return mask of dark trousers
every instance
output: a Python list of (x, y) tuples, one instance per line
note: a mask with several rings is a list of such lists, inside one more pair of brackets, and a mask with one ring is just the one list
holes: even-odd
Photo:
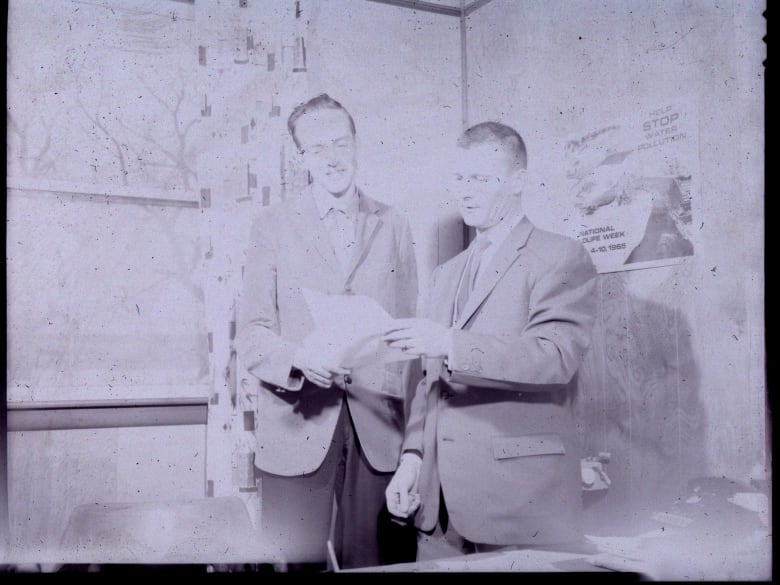
[(318, 470), (304, 476), (286, 477), (265, 473), (261, 473), (261, 523), (263, 535), (267, 542), (277, 548), (281, 558), (287, 563), (324, 563), (326, 558), (326, 541), (332, 537), (340, 568), (355, 568), (414, 560), (414, 535), (405, 527), (392, 523), (385, 506), (385, 490), (393, 474), (372, 470), (362, 450), (345, 400), (334, 436), (323, 463)]
[(443, 493), (440, 489), (439, 498), (439, 518), (434, 530), (429, 533), (420, 531), (419, 536), (417, 561), (425, 561), (456, 557), (477, 552), (475, 543), (469, 541), (459, 534), (449, 523), (449, 517)]

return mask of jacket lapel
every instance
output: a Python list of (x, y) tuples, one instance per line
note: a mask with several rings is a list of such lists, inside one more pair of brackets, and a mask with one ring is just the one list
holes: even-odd
[(498, 250), (490, 263), (480, 270), (485, 272), (479, 277), (474, 290), (469, 297), (461, 313), (453, 326), (462, 329), (471, 317), (491, 292), (509, 268), (517, 259), (526, 243), (534, 226), (525, 216), (512, 231)]
[(383, 224), (381, 217), (382, 208), (375, 202), (367, 197), (361, 192), (359, 192), (359, 206), (358, 223), (356, 233), (357, 246), (352, 256), (352, 263), (348, 274), (347, 283), (349, 283), (353, 278), (357, 269), (365, 260), (369, 253), (373, 242), (378, 232)]
[[(441, 269), (433, 285), (432, 289), (428, 291), (429, 300), (424, 316), (447, 327), (452, 326), (453, 313), (458, 283), (468, 257), (467, 251), (463, 251), (456, 256), (445, 266)], [(429, 390), (440, 376), (443, 369), (443, 360), (439, 358), (429, 358), (424, 360), (424, 365), (427, 375)]]

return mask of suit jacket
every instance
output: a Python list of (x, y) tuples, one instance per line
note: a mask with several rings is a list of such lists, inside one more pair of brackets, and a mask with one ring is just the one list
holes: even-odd
[[(545, 544), (570, 541), (580, 536), (581, 479), (580, 460), (571, 405), (575, 374), (588, 347), (595, 309), (595, 269), (584, 247), (575, 240), (535, 228), (526, 217), (512, 231), (484, 270), (454, 327), (453, 346), (449, 360), (425, 359), (425, 375), (414, 396), (403, 449), (416, 449), (424, 453), (419, 486), (422, 503), (414, 522), (423, 530), (433, 530), (439, 514), (439, 489), (443, 491), (451, 524), (463, 537), (478, 543), (505, 544)], [(465, 251), (434, 270), (426, 311), (428, 317), (450, 327), (457, 285), (469, 252)]]
[(262, 210), (253, 225), (247, 254), (242, 297), (239, 306), (235, 347), (240, 362), (247, 373), (241, 380), (242, 391), (256, 396), (255, 465), (262, 470), (280, 475), (291, 476), (310, 473), (320, 466), (328, 450), (345, 395), (363, 451), (374, 469), (385, 472), (395, 470), (403, 434), (407, 363), (369, 366), (353, 370), (346, 392), (334, 387), (325, 390), (312, 384), (302, 376), (293, 374), (292, 363), (295, 352), (303, 339), (314, 327), (302, 290), (306, 288), (329, 294), (358, 294), (373, 297), (394, 318), (414, 316), (418, 292), (416, 264), (410, 231), (406, 220), (391, 208), (360, 193), (356, 248), (350, 275), (343, 276), (309, 186), (296, 197)]

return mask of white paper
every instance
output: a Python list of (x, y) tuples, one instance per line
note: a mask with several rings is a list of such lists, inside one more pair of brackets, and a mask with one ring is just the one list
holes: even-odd
[(415, 359), (416, 356), (406, 354), (399, 349), (389, 347), (382, 339), (383, 334), (392, 327), (394, 320), (373, 298), (363, 295), (330, 295), (304, 288), (303, 293), (316, 327), (303, 341), (306, 348), (321, 355), (331, 358), (343, 367), (352, 368), (373, 364), (380, 364)]

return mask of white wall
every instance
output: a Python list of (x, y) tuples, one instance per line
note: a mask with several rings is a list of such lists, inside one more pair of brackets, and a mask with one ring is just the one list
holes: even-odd
[(688, 95), (698, 109), (700, 124), (700, 190), (693, 195), (694, 259), (684, 265), (634, 271), (620, 275), (627, 295), (676, 310), (691, 324), (693, 356), (700, 370), (699, 396), (704, 406), (705, 441), (702, 454), (708, 474), (747, 479), (752, 467), (765, 463), (762, 294), (762, 193), (763, 128), (762, 112), (763, 6), (758, 2), (645, 2), (565, 0), (537, 3), (494, 0), (468, 17), (469, 123), (498, 118), (516, 127), (527, 140), (530, 166), (547, 185), (525, 199), (529, 215), (543, 227), (556, 226), (555, 188), (549, 187), (562, 179), (564, 139), (571, 134), (619, 119), (649, 105)]

